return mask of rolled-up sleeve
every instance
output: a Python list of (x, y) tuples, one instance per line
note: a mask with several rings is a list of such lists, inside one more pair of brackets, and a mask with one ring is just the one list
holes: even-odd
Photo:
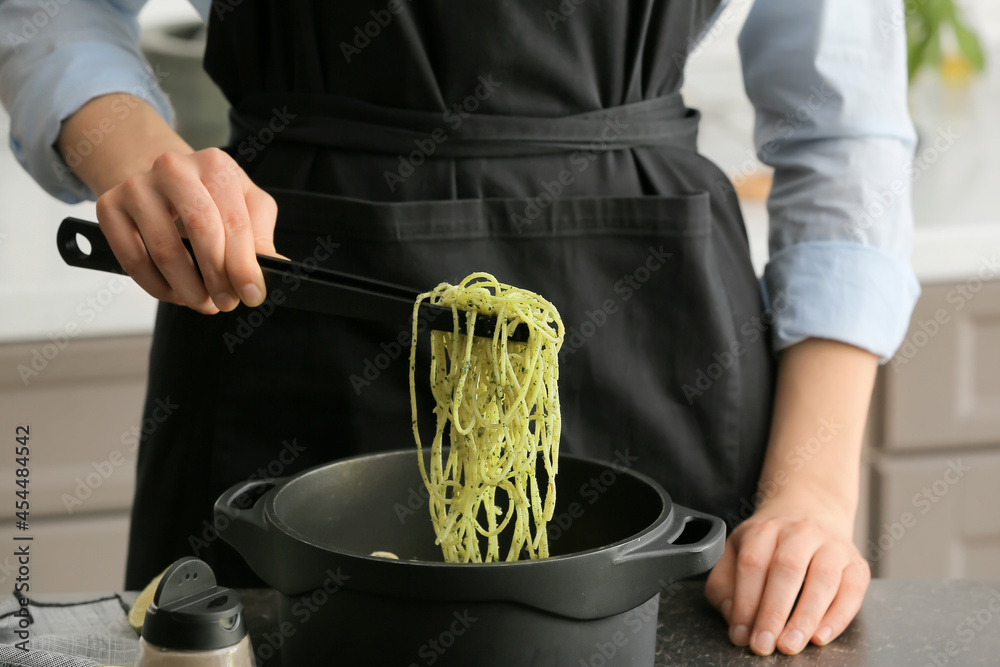
[(740, 35), (739, 44), (747, 93), (756, 110), (755, 143), (759, 158), (776, 170), (768, 202), (770, 258), (762, 279), (762, 289), (774, 315), (773, 337), (778, 350), (810, 337), (834, 339), (869, 350), (886, 362), (900, 345), (920, 289), (909, 262), (913, 232), (910, 179), (916, 136), (907, 110), (906, 39), (899, 0), (816, 0), (794, 4), (783, 0), (756, 0)]
[[(95, 197), (89, 188), (72, 173), (54, 147), (62, 122), (92, 98), (109, 93), (129, 93), (148, 102), (168, 121), (172, 121), (172, 110), (158, 83), (157, 73), (152, 71), (139, 50), (137, 13), (146, 0), (50, 0), (43, 2), (28, 0), (4, 0), (0, 6), (0, 97), (11, 118), (10, 146), (18, 161), (45, 190), (62, 201), (74, 203)], [(99, 141), (103, 130), (96, 127), (91, 142)]]

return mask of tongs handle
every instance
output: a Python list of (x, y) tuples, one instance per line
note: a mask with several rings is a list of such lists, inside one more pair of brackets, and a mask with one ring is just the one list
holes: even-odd
[[(383, 322), (405, 327), (412, 323), (413, 309), (418, 293), (415, 289), (299, 263), (280, 258), (256, 254), (268, 290), (267, 299), (278, 305), (317, 313)], [(71, 266), (126, 275), (98, 224), (67, 216), (57, 230), (58, 249), (65, 262)], [(452, 309), (425, 302), (420, 305), (419, 329), (428, 328), (451, 332), (454, 325)], [(481, 315), (475, 320), (475, 336), (492, 338), (497, 324), (496, 318)], [(509, 340), (523, 342), (528, 338), (527, 326), (519, 326), (509, 335)], [(91, 246), (89, 254), (80, 248), (78, 237), (84, 237)], [(197, 264), (192, 246), (187, 238), (182, 238), (183, 244)]]
[[(127, 275), (119, 263), (98, 224), (72, 217), (67, 217), (62, 222), (57, 231), (57, 243), (60, 254), (66, 263), (71, 266)], [(78, 237), (82, 237), (88, 241), (91, 249), (89, 253), (85, 253), (81, 248), (78, 242)], [(183, 239), (190, 253), (191, 248), (186, 239)]]
[[(413, 305), (418, 292), (400, 286), (300, 264), (286, 259), (257, 254), (257, 261), (261, 268), (268, 294), (267, 299), (283, 306), (320, 313), (386, 322), (404, 326), (411, 320)], [(63, 220), (57, 231), (58, 249), (65, 262), (71, 266), (126, 275), (98, 224), (90, 221), (69, 217)], [(189, 239), (182, 237), (182, 243), (198, 265)], [(84, 252), (79, 243), (80, 236), (90, 243), (90, 252)]]

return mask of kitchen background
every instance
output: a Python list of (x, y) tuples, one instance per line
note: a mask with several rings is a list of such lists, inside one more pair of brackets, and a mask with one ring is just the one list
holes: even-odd
[[(993, 0), (968, 0), (960, 6), (987, 54), (983, 73), (968, 73), (961, 59), (950, 58), (919, 73), (910, 94), (911, 110), (922, 141), (917, 153), (924, 158), (914, 190), (916, 229), (913, 263), (924, 289), (906, 341), (894, 360), (881, 368), (862, 467), (862, 499), (855, 538), (879, 577), (1000, 577), (1000, 268), (1000, 126), (1000, 5)], [(34, 592), (114, 590), (121, 587), (139, 429), (156, 429), (157, 423), (139, 424), (155, 302), (127, 279), (66, 267), (55, 250), (55, 227), (65, 215), (96, 219), (92, 202), (69, 207), (49, 197), (21, 170), (4, 141), (0, 151), (0, 412), (0, 432), (12, 435), (15, 422), (32, 426), (31, 482)], [(692, 57), (685, 94), (689, 105), (702, 110), (701, 150), (731, 174), (741, 194), (755, 264), (760, 272), (767, 258), (766, 210), (767, 172), (754, 158), (751, 137), (754, 114), (743, 92), (735, 40), (752, 0), (734, 0)], [(167, 28), (179, 21), (199, 20), (185, 0), (153, 0), (141, 13), (144, 48), (165, 74), (161, 82), (184, 117), (200, 118), (201, 124), (181, 127), (201, 146), (225, 140), (226, 130), (221, 97), (206, 79), (191, 83), (199, 68), (198, 30)], [(13, 556), (0, 556), (0, 587), (11, 585)], [(0, 458), (0, 481), (14, 479), (12, 456)], [(9, 540), (13, 519), (1, 523), (0, 540)], [(0, 110), (0, 134), (6, 137), (8, 119)]]

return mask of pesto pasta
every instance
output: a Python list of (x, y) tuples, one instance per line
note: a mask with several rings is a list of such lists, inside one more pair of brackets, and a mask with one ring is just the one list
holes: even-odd
[[(444, 282), (416, 299), (410, 359), (410, 383), (412, 422), (421, 475), (429, 493), (430, 516), (446, 562), (471, 563), (546, 557), (550, 554), (545, 525), (554, 512), (560, 429), (557, 355), (564, 339), (564, 326), (555, 307), (539, 295), (501, 283), (489, 273), (473, 273), (456, 286)], [(415, 377), (418, 308), (424, 300), (453, 309), (454, 329), (450, 332), (432, 331), (430, 379), (436, 423), (428, 466), (425, 461), (418, 425)], [(492, 339), (472, 335), (477, 315), (496, 316), (498, 325)], [(508, 338), (519, 326), (528, 328), (528, 342), (512, 342)], [(540, 483), (538, 465), (544, 468), (545, 478)]]

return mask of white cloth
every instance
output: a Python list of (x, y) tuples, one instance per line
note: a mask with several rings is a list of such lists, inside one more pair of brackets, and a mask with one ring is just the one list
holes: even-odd
[(15, 634), (23, 617), (13, 615), (22, 607), (16, 598), (11, 597), (0, 604), (0, 667), (97, 667), (107, 665), (134, 666), (140, 639), (127, 622), (127, 602), (121, 595), (84, 597), (80, 600), (69, 599), (65, 602), (36, 602), (30, 599), (27, 607), (31, 621), (27, 629), (29, 636), (26, 652), (16, 645), (22, 640)]

